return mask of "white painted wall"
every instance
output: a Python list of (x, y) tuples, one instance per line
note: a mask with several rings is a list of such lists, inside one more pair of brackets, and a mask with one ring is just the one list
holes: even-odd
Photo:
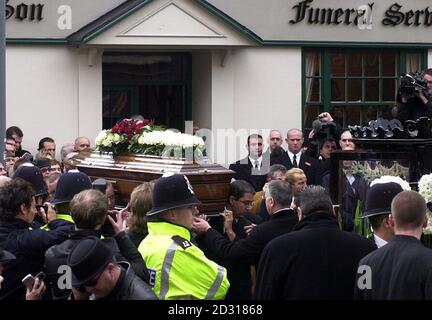
[(78, 112), (77, 108), (78, 102), (78, 74), (76, 49), (58, 46), (8, 45), (6, 51), (6, 126), (17, 125), (24, 131), (23, 148), (35, 154), (40, 139), (46, 136), (51, 136), (56, 142), (58, 159), (62, 144), (73, 141), (78, 133)]
[(432, 68), (432, 49), (429, 49), (428, 52), (428, 58), (427, 62), (428, 64), (428, 68)]
[[(301, 126), (301, 48), (260, 48), (238, 48), (233, 51), (216, 50), (193, 54), (193, 98), (193, 119), (203, 128), (213, 129), (213, 142), (216, 147), (213, 160), (225, 165), (246, 156), (246, 139), (251, 130), (258, 130), (265, 137), (266, 143), (270, 129), (280, 129), (284, 135), (289, 128)], [(45, 136), (51, 136), (56, 140), (58, 153), (62, 144), (73, 141), (78, 135), (86, 135), (93, 141), (101, 129), (102, 119), (102, 52), (98, 52), (93, 56), (85, 49), (68, 48), (57, 46), (20, 46), (8, 45), (7, 53), (7, 126), (14, 125), (21, 127), (25, 134), (23, 147), (32, 152), (36, 151), (38, 141)]]
[(256, 130), (265, 137), (265, 150), (268, 145), (268, 134), (271, 129), (277, 129), (281, 131), (284, 138), (288, 129), (295, 127), (301, 128), (301, 48), (238, 48), (225, 58), (225, 65), (221, 66), (221, 51), (212, 51), (212, 130), (221, 129), (231, 129), (229, 136), (242, 136), (236, 140), (232, 139), (228, 142), (220, 143), (222, 137), (216, 138), (217, 152), (215, 161), (226, 165), (248, 155), (245, 147), (247, 135), (252, 132), (248, 130)]
[(101, 52), (97, 53), (93, 58), (89, 59), (88, 50), (55, 46), (40, 46), (8, 45), (6, 52), (6, 89), (7, 95), (6, 126), (17, 125), (24, 131), (23, 148), (36, 154), (39, 140), (46, 136), (52, 137), (56, 142), (57, 150), (57, 158), (60, 159), (60, 149), (63, 144), (74, 141), (77, 136), (83, 135), (89, 137), (93, 146), (95, 138), (102, 128), (102, 71)]
[(197, 125), (201, 128), (211, 128), (211, 73), (211, 54), (208, 50), (207, 52), (202, 52), (192, 53), (192, 118)]
[(89, 138), (93, 148), (96, 137), (102, 129), (102, 116), (103, 118), (102, 101), (102, 50), (90, 49), (83, 49), (79, 51), (79, 68), (78, 75), (79, 79), (78, 88), (78, 111), (77, 136), (85, 136)]

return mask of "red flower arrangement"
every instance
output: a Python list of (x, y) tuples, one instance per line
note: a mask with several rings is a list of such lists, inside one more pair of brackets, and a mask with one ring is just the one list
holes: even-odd
[(147, 119), (142, 120), (124, 119), (111, 128), (111, 133), (115, 133), (119, 134), (126, 135), (129, 141), (131, 140), (133, 136), (141, 133), (142, 129), (146, 126), (147, 126), (151, 125), (151, 121)]

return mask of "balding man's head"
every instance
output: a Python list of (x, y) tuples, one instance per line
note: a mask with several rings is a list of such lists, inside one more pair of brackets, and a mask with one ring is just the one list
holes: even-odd
[(424, 198), (418, 193), (414, 191), (404, 191), (396, 195), (392, 201), (391, 205), (391, 209), (393, 218), (395, 225), (395, 231), (402, 230), (414, 230), (418, 229), (422, 227), (425, 221), (425, 217), (427, 208)]
[(91, 147), (90, 140), (86, 137), (82, 137), (84, 136), (76, 138), (75, 143), (75, 151), (79, 152), (87, 149)]
[(276, 149), (274, 148), (279, 147), (282, 145), (283, 141), (282, 136), (279, 130), (272, 130), (270, 133), (269, 138), (270, 146), (271, 150)]
[(342, 150), (345, 150), (349, 148), (355, 149), (355, 144), (354, 146), (353, 138), (350, 131), (348, 130), (347, 130), (343, 132), (340, 137), (339, 144)]

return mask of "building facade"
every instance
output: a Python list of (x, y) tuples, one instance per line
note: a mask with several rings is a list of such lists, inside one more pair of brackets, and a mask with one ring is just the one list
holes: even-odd
[(168, 127), (185, 130), (184, 121), (191, 120), (201, 128), (212, 130), (210, 154), (215, 162), (227, 164), (245, 155), (245, 139), (251, 128), (267, 137), (270, 129), (279, 129), (284, 135), (289, 128), (297, 127), (307, 130), (320, 112), (328, 111), (343, 125), (364, 123), (379, 116), (390, 117), (394, 111), (399, 75), (404, 72), (422, 70), (432, 62), (432, 12), (428, 1), (384, 0), (368, 3), (357, 0), (338, 1), (334, 0), (152, 0), (94, 0), (90, 1), (68, 0), (9, 0), (6, 7), (7, 125), (19, 125), (24, 131), (24, 148), (35, 152), (39, 138), (51, 135), (59, 145), (72, 141), (81, 134), (94, 139), (101, 129), (110, 127), (119, 119), (140, 114)]

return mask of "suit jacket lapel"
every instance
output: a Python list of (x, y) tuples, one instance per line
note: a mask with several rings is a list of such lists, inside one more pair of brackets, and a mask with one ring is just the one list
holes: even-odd
[(305, 170), (306, 166), (305, 165), (305, 158), (304, 160), (305, 155), (303, 153), (300, 158), (300, 160), (298, 164), (298, 168), (300, 168), (304, 170)]

